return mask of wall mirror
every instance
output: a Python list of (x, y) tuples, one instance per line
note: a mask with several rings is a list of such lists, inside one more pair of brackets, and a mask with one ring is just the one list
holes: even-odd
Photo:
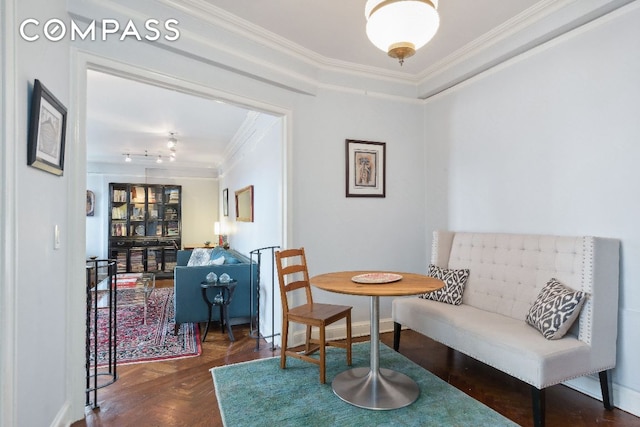
[(235, 192), (236, 216), (236, 221), (253, 222), (253, 185), (250, 185)]

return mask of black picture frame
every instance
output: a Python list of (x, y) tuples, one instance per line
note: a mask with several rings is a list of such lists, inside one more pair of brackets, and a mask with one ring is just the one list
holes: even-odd
[(222, 199), (223, 205), (223, 214), (225, 217), (229, 216), (228, 207), (228, 188), (224, 188), (226, 189), (223, 189), (223, 201)]
[(346, 167), (345, 175), (346, 179), (346, 197), (386, 197), (386, 143), (380, 142), (354, 140), (346, 139), (346, 153), (345, 157)]
[(31, 108), (29, 128), (27, 164), (55, 175), (62, 176), (64, 169), (64, 162), (66, 131), (67, 109), (39, 80), (35, 79), (31, 101)]

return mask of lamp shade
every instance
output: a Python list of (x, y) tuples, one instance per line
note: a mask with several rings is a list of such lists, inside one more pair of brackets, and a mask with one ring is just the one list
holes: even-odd
[(438, 30), (440, 20), (437, 10), (437, 0), (368, 0), (365, 7), (365, 15), (367, 19), (366, 32), (369, 39), (378, 48), (386, 52), (392, 57), (400, 59), (401, 65), (404, 58), (413, 55), (417, 49), (421, 48), (430, 41)]

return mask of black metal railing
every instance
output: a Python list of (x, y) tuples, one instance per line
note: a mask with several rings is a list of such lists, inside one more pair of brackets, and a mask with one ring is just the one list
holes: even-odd
[[(94, 409), (98, 408), (97, 393), (99, 389), (114, 383), (117, 379), (116, 366), (116, 342), (117, 274), (117, 266), (115, 260), (92, 259), (86, 261), (86, 393), (86, 405)], [(99, 342), (106, 342), (107, 347), (105, 357), (106, 363), (101, 365), (99, 355)], [(105, 310), (103, 327), (99, 324), (99, 310)]]
[[(275, 264), (274, 257), (275, 249), (279, 249), (281, 246), (268, 246), (250, 251), (250, 261), (251, 265), (255, 254), (257, 263), (256, 291), (256, 311), (254, 319), (250, 322), (250, 336), (256, 340), (256, 347), (255, 351), (258, 351), (260, 347), (260, 338), (264, 339), (271, 338), (271, 350), (275, 351), (274, 338), (281, 333), (275, 333), (275, 305), (276, 295), (274, 294), (275, 274)], [(264, 336), (260, 334), (260, 298), (261, 276), (261, 265), (263, 252), (270, 252), (271, 254), (271, 304), (271, 335)], [(254, 292), (250, 292), (250, 307), (253, 307)], [(250, 283), (253, 283), (253, 270), (251, 267), (250, 272)]]

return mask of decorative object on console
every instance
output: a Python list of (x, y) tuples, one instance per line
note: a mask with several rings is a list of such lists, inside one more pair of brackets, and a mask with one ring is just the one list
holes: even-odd
[(437, 32), (440, 20), (437, 10), (439, 0), (368, 0), (365, 7), (365, 16), (367, 20), (366, 33), (370, 41), (378, 48), (388, 53), (390, 57), (398, 59), (401, 66), (406, 58), (415, 54), (416, 50), (427, 44)]
[(528, 313), (526, 318), (526, 322), (541, 332), (544, 337), (551, 340), (559, 339), (564, 336), (577, 318), (584, 303), (587, 297), (587, 293), (580, 291), (576, 291), (564, 285), (553, 277), (543, 288)]
[(346, 197), (385, 197), (386, 179), (385, 177), (386, 173), (386, 143), (351, 140), (346, 140), (346, 154), (345, 158), (346, 164)]
[(455, 305), (461, 305), (465, 285), (470, 273), (469, 269), (446, 269), (430, 264), (428, 271), (428, 276), (441, 280), (446, 284), (443, 288), (430, 292), (424, 294), (419, 297), (422, 298), (450, 304)]
[(65, 147), (67, 109), (37, 78), (34, 83), (31, 104), (28, 145), (28, 157), (27, 164), (31, 166), (59, 176), (63, 175)]
[(224, 234), (223, 228), (221, 223), (217, 221), (214, 224), (214, 234), (218, 236), (218, 246), (223, 246), (225, 241), (226, 236)]
[(213, 272), (211, 272), (206, 275), (206, 282), (210, 283), (214, 283), (217, 282), (218, 278), (217, 275)]

